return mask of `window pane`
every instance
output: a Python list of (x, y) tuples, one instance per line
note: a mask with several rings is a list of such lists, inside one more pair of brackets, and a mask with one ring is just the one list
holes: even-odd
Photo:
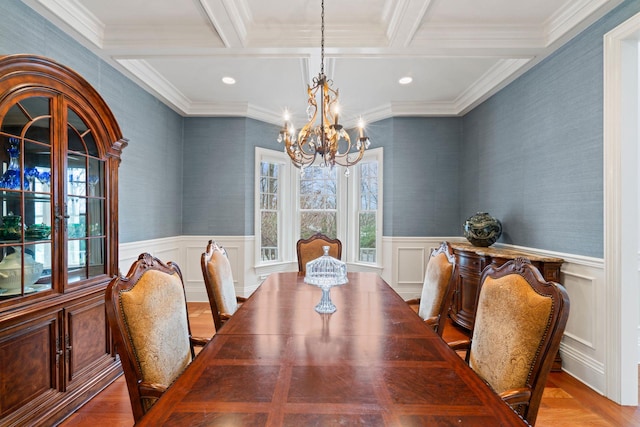
[(301, 223), (300, 238), (306, 239), (316, 233), (322, 233), (331, 238), (336, 238), (337, 234), (336, 224), (337, 222), (337, 215), (335, 211), (314, 211), (310, 212), (301, 212)]
[(299, 197), (300, 205), (300, 238), (307, 238), (316, 233), (320, 232), (332, 238), (336, 238), (337, 234), (337, 169), (317, 166), (309, 166), (300, 177), (300, 193)]
[(361, 163), (359, 170), (360, 186), (360, 207), (358, 215), (358, 232), (359, 243), (358, 260), (361, 262), (367, 262), (372, 263), (376, 262), (377, 220), (378, 198), (378, 166), (377, 162), (368, 162), (366, 163)]
[(261, 261), (270, 261), (278, 259), (278, 212), (271, 212), (263, 211), (261, 214)]
[(371, 162), (373, 163), (368, 163), (362, 164), (360, 169), (361, 173), (360, 178), (360, 210), (376, 210), (378, 205), (377, 202), (378, 189), (377, 168), (377, 163)]
[(278, 200), (280, 164), (261, 161), (260, 166), (259, 188), (260, 212), (260, 251), (261, 261), (275, 261), (279, 259), (279, 224), (280, 208)]
[(359, 261), (364, 262), (376, 262), (376, 212), (367, 212), (365, 213), (360, 213), (359, 218)]

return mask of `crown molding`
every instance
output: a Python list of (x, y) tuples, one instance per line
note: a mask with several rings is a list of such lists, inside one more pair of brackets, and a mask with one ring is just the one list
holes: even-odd
[(119, 65), (125, 69), (139, 81), (142, 85), (165, 101), (175, 111), (182, 115), (188, 114), (192, 102), (185, 96), (174, 86), (144, 60), (132, 59), (126, 59), (122, 58), (116, 60)]
[(26, 4), (33, 9), (42, 14), (43, 12), (50, 17), (52, 13), (59, 26), (62, 25), (78, 33), (88, 41), (99, 48), (103, 47), (105, 28), (105, 24), (94, 15), (77, 0), (21, 0)]
[(618, 5), (624, 0), (577, 0), (567, 3), (548, 19), (543, 26), (545, 30), (546, 40), (546, 47), (561, 39), (586, 27), (585, 22), (589, 24), (602, 16), (604, 12), (598, 14), (598, 10), (603, 9), (604, 6), (611, 6), (605, 12)]
[(471, 85), (454, 101), (455, 109), (457, 115), (463, 115), (488, 98), (510, 82), (533, 58), (512, 59), (504, 59), (500, 60), (483, 75)]

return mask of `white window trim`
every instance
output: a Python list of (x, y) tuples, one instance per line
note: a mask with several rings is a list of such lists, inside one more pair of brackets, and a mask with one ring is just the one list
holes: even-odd
[[(260, 268), (297, 262), (295, 248), (296, 238), (300, 234), (299, 216), (299, 204), (297, 199), (290, 196), (299, 192), (299, 179), (300, 170), (294, 167), (285, 152), (255, 147), (254, 220), (255, 248), (255, 267)], [(337, 209), (338, 215), (337, 236), (343, 243), (343, 261), (352, 264), (380, 268), (382, 264), (383, 190), (383, 147), (366, 151), (361, 162), (365, 162), (374, 160), (378, 162), (378, 212), (376, 224), (377, 231), (376, 242), (376, 263), (366, 263), (358, 261), (358, 233), (359, 181), (356, 174), (358, 165), (351, 167), (351, 174), (347, 179), (344, 175), (344, 167), (338, 167), (337, 177), (339, 193)], [(279, 260), (264, 262), (261, 259), (260, 237), (261, 227), (259, 211), (260, 201), (260, 188), (259, 183), (261, 161), (283, 164), (280, 183), (278, 187), (279, 207), (280, 211), (278, 228), (279, 254)], [(348, 215), (340, 215), (346, 208)]]
[(367, 263), (359, 261), (359, 246), (358, 241), (359, 237), (358, 228), (359, 219), (358, 216), (359, 212), (360, 192), (359, 180), (354, 178), (357, 171), (352, 171), (348, 181), (347, 197), (348, 201), (347, 207), (349, 215), (349, 219), (348, 223), (352, 225), (348, 230), (348, 239), (345, 240), (349, 242), (346, 259), (348, 263), (374, 267), (382, 267), (382, 252), (383, 202), (383, 148), (379, 147), (371, 150), (367, 150), (359, 164), (374, 161), (378, 162), (378, 209), (376, 217), (376, 258), (374, 263)]
[[(287, 262), (296, 254), (291, 253), (290, 245), (285, 243), (292, 239), (293, 233), (290, 227), (283, 226), (291, 223), (290, 214), (291, 197), (289, 191), (282, 191), (289, 186), (291, 170), (289, 158), (282, 152), (256, 147), (255, 149), (254, 216), (254, 234), (256, 237), (254, 261), (256, 266), (263, 266), (279, 264)], [(259, 236), (261, 236), (260, 199), (260, 187), (259, 178), (261, 171), (260, 166), (263, 161), (280, 164), (282, 165), (278, 188), (278, 209), (280, 212), (278, 226), (279, 258), (275, 261), (269, 261), (263, 262), (261, 259), (261, 248)]]

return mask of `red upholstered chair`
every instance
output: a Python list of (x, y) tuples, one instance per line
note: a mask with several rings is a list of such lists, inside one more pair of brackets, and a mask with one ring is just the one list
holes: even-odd
[(137, 422), (182, 372), (195, 356), (194, 345), (204, 345), (208, 341), (191, 337), (184, 286), (179, 266), (170, 262), (166, 264), (147, 253), (143, 253), (131, 267), (126, 277), (115, 277), (106, 288), (106, 312), (114, 338), (116, 350), (120, 357), (131, 402), (134, 418)]
[(219, 330), (223, 325), (236, 311), (241, 303), (247, 298), (236, 296), (235, 287), (230, 263), (227, 256), (226, 250), (211, 239), (201, 257), (201, 266), (205, 284), (216, 330)]
[(341, 259), (342, 249), (342, 242), (338, 239), (332, 239), (321, 233), (317, 233), (306, 239), (302, 239), (298, 240), (296, 245), (299, 273), (306, 274), (306, 263), (324, 255), (323, 246), (329, 246), (329, 255), (337, 259)]
[(478, 374), (531, 425), (535, 423), (544, 387), (560, 344), (569, 314), (569, 298), (563, 286), (554, 282), (546, 282), (539, 271), (526, 259), (518, 258), (498, 267), (492, 264), (483, 271), (477, 297), (476, 311), (470, 340), (450, 343), (453, 349), (467, 349), (466, 359), (472, 369)]
[(438, 248), (432, 251), (427, 264), (425, 276), (422, 291), (420, 298), (406, 301), (409, 305), (418, 306), (418, 315), (428, 324), (432, 326), (441, 337), (450, 306), (454, 287), (456, 260), (452, 249), (448, 242), (442, 242)]

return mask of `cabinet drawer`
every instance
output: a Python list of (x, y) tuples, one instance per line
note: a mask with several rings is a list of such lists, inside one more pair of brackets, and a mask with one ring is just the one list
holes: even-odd
[(484, 267), (485, 262), (484, 258), (476, 256), (459, 253), (458, 252), (457, 257), (458, 268), (469, 271), (473, 272), (480, 273)]

